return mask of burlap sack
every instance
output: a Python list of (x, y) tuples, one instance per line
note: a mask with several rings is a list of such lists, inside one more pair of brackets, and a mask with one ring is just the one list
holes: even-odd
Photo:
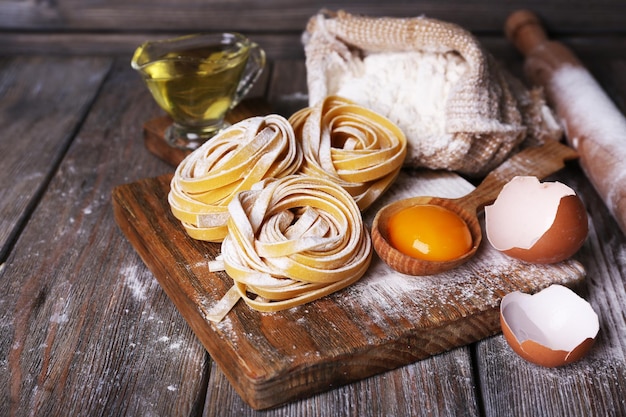
[(409, 18), (373, 18), (357, 16), (340, 11), (336, 13), (325, 11), (311, 18), (303, 38), (305, 48), (309, 105), (314, 106), (329, 95), (342, 96), (389, 118), (405, 132), (409, 143), (405, 166), (448, 170), (479, 177), (497, 166), (520, 146), (541, 143), (548, 139), (558, 139), (562, 133), (539, 91), (529, 91), (516, 79), (501, 67), (472, 34), (457, 25), (425, 17)]

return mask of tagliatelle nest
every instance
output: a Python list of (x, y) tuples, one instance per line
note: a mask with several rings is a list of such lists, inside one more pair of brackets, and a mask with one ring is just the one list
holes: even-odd
[(270, 115), (263, 117), (253, 117), (242, 121), (224, 130), (191, 153), (178, 165), (172, 180), (168, 200), (173, 214), (182, 223), (190, 237), (195, 239), (221, 243), (227, 232), (228, 205), (238, 192), (248, 190), (254, 184), (266, 178), (279, 178), (297, 172), (303, 160), (301, 149), (297, 144), (293, 129), (287, 119), (278, 115)]
[(374, 18), (355, 16), (341, 11), (336, 13), (324, 12), (311, 18), (304, 37), (310, 106), (315, 106), (331, 95), (345, 97), (388, 118), (403, 130), (407, 138), (408, 153), (405, 166), (450, 170), (470, 175), (483, 175), (497, 166), (521, 145), (542, 143), (546, 140), (559, 138), (562, 132), (539, 91), (529, 91), (516, 79), (498, 65), (494, 59), (469, 32), (456, 25), (425, 17), (409, 18)]
[(353, 198), (342, 188), (331, 180), (303, 175), (292, 175), (277, 179), (268, 179), (254, 185), (251, 190), (240, 192), (229, 204), (228, 233), (222, 243), (222, 253), (219, 259), (210, 264), (210, 270), (225, 270), (234, 281), (234, 285), (206, 316), (209, 320), (220, 321), (241, 298), (252, 308), (261, 311), (277, 311), (306, 303), (337, 291), (360, 279), (369, 267), (372, 255), (371, 239), (362, 220), (360, 211)]
[(403, 165), (406, 155), (406, 137), (399, 127), (383, 116), (343, 98), (329, 96), (315, 106), (304, 108), (291, 116), (289, 120), (303, 148), (304, 161), (299, 172), (316, 177), (326, 178), (336, 183), (350, 193), (362, 211), (366, 209), (382, 195), (394, 181)]

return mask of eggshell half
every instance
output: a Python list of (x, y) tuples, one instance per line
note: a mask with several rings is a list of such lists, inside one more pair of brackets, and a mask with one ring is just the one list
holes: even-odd
[(505, 185), (494, 203), (490, 206), (485, 207), (485, 224), (487, 238), (494, 248), (512, 257), (534, 263), (555, 263), (569, 258), (581, 248), (588, 234), (588, 220), (586, 210), (581, 200), (571, 188), (559, 182), (541, 182), (534, 176), (517, 176)]
[(598, 316), (588, 302), (566, 287), (555, 284), (533, 295), (526, 294), (518, 291), (506, 295), (502, 300), (500, 310), (500, 319), (503, 335), (513, 350), (527, 361), (546, 367), (558, 367), (577, 361), (587, 353), (593, 344), (599, 329)]

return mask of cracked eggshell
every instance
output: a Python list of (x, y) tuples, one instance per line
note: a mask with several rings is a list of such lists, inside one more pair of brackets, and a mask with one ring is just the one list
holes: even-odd
[(588, 222), (586, 210), (581, 200), (571, 188), (559, 182), (541, 182), (534, 176), (516, 176), (505, 185), (492, 205), (485, 207), (485, 224), (487, 239), (494, 248), (512, 257), (534, 263), (554, 263), (562, 261), (570, 257), (580, 249), (588, 235)]
[(533, 295), (523, 293), (518, 291), (507, 294), (502, 300), (500, 310), (500, 320), (503, 334), (507, 342), (516, 353), (529, 362), (546, 367), (558, 367), (577, 361), (589, 351), (599, 330), (599, 319), (589, 303), (567, 287), (555, 284)]

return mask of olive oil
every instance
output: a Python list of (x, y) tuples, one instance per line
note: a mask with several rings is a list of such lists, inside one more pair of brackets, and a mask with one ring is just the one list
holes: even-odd
[(138, 71), (158, 104), (171, 116), (173, 122), (164, 133), (164, 140), (173, 147), (189, 150), (195, 149), (226, 127), (225, 116), (249, 91), (260, 75), (265, 65), (265, 52), (260, 46), (239, 33), (207, 33), (146, 42), (137, 48), (131, 61), (132, 68)]
[(155, 60), (145, 68), (146, 83), (158, 104), (179, 124), (200, 128), (213, 125), (221, 121), (230, 108), (241, 77), (246, 65), (248, 54), (248, 48), (242, 45), (230, 45), (225, 49), (218, 46), (203, 47), (181, 51), (170, 52)]

